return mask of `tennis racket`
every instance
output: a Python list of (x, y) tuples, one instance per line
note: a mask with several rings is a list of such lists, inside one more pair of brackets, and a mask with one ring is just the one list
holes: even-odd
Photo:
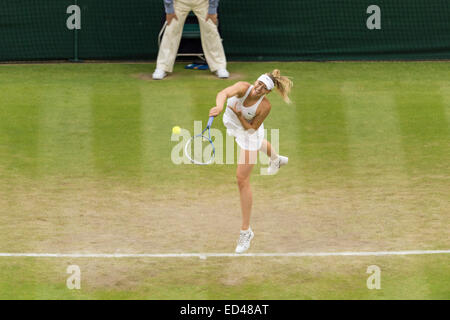
[[(206, 127), (201, 133), (190, 138), (187, 142), (184, 149), (186, 157), (194, 164), (201, 165), (206, 165), (210, 164), (214, 160), (215, 154), (215, 149), (211, 136), (210, 130), (214, 117), (210, 116)], [(207, 136), (206, 136), (205, 132), (208, 131)]]

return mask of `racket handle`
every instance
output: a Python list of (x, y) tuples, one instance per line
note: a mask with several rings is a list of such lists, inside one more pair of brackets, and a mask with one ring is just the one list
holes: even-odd
[(207, 128), (210, 128), (214, 119), (214, 116), (211, 116), (211, 118), (210, 116), (207, 124)]

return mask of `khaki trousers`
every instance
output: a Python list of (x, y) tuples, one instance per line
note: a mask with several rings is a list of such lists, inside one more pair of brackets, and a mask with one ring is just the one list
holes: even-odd
[(171, 23), (166, 28), (161, 43), (157, 59), (157, 68), (168, 72), (172, 72), (182, 34), (183, 27), (188, 13), (192, 10), (198, 18), (201, 36), (201, 41), (204, 54), (207, 62), (211, 71), (214, 72), (220, 69), (226, 69), (226, 59), (221, 39), (217, 27), (210, 18), (206, 23), (206, 17), (208, 12), (209, 0), (174, 0), (174, 10), (179, 20), (172, 19)]

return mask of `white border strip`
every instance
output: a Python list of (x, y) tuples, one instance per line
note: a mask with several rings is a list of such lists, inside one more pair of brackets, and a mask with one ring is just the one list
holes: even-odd
[(411, 250), (409, 251), (386, 251), (364, 252), (319, 252), (315, 253), (301, 252), (275, 253), (246, 253), (242, 254), (224, 253), (179, 253), (143, 254), (101, 253), (93, 254), (85, 253), (18, 253), (0, 253), (0, 257), (25, 257), (48, 258), (196, 258), (205, 259), (211, 257), (317, 257), (340, 256), (378, 256), (401, 255), (418, 255), (441, 254), (450, 254), (450, 250)]

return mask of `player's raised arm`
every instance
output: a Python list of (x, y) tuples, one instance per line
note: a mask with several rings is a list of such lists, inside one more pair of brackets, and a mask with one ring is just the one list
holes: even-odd
[(236, 96), (240, 97), (244, 95), (247, 90), (250, 86), (250, 84), (246, 82), (240, 81), (233, 85), (224, 89), (217, 94), (216, 99), (216, 106), (210, 109), (209, 116), (214, 116), (214, 117), (218, 115), (223, 111), (224, 105), (227, 99), (231, 97)]

